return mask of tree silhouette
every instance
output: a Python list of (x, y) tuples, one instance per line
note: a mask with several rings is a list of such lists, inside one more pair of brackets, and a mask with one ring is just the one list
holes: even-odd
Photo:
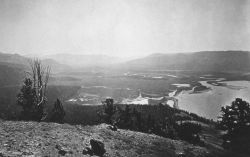
[(23, 120), (37, 120), (37, 116), (36, 118), (37, 112), (37, 108), (35, 104), (36, 100), (36, 94), (34, 89), (33, 86), (32, 80), (29, 78), (25, 78), (24, 83), (20, 91), (20, 92), (17, 96), (17, 105), (21, 106), (23, 110), (21, 113), (21, 117), (19, 117)]
[(103, 103), (103, 111), (99, 112), (98, 114), (101, 120), (102, 120), (106, 123), (108, 124), (112, 124), (114, 123), (114, 119), (113, 119), (115, 114), (117, 111), (117, 109), (115, 105), (114, 104), (114, 100), (110, 98), (108, 99), (106, 99)]
[(127, 129), (131, 129), (132, 125), (131, 116), (131, 112), (130, 114), (131, 110), (130, 107), (127, 105), (126, 104), (125, 110), (120, 109), (119, 112), (119, 121), (118, 125), (120, 128)]
[(27, 72), (28, 76), (25, 78), (24, 83), (19, 94), (17, 96), (17, 104), (21, 106), (23, 110), (21, 114), (21, 119), (26, 120), (32, 120), (39, 121), (45, 119), (44, 108), (47, 101), (46, 94), (47, 89), (47, 85), (50, 73), (50, 68), (49, 66), (45, 67), (43, 67), (41, 62), (38, 58), (34, 60), (30, 61), (31, 72)]
[(250, 152), (250, 108), (249, 103), (239, 98), (237, 98), (232, 102), (231, 106), (222, 107), (221, 111), (222, 115), (220, 123), (221, 128), (227, 132), (223, 136), (223, 141), (224, 139), (223, 146), (226, 148), (232, 149), (238, 151)]
[(178, 134), (178, 137), (183, 140), (187, 141), (194, 144), (201, 144), (200, 137), (199, 138), (199, 133), (200, 133), (202, 129), (200, 124), (198, 124), (190, 122), (184, 122), (184, 123), (177, 125), (175, 125), (176, 130)]
[(51, 120), (52, 122), (63, 123), (64, 115), (65, 117), (65, 112), (63, 108), (63, 106), (60, 100), (58, 98), (54, 104), (54, 108), (52, 109), (52, 113)]

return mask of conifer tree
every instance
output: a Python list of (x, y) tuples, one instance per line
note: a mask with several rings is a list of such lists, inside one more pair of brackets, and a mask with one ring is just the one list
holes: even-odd
[(108, 99), (106, 99), (103, 103), (103, 111), (99, 112), (98, 114), (101, 120), (102, 120), (106, 123), (109, 124), (113, 124), (114, 122), (113, 117), (114, 119), (114, 116), (117, 111), (117, 109), (115, 105), (114, 104), (114, 100), (110, 98)]
[(250, 145), (250, 107), (249, 103), (239, 98), (237, 98), (232, 102), (231, 106), (222, 107), (221, 111), (222, 115), (220, 125), (226, 132), (223, 137), (224, 143), (223, 142), (224, 147), (243, 152), (245, 151), (249, 153), (250, 153), (250, 149), (249, 151)]
[(33, 86), (32, 80), (29, 78), (25, 78), (24, 83), (21, 89), (19, 94), (17, 96), (17, 104), (22, 107), (21, 117), (19, 117), (23, 120), (36, 120), (36, 117), (37, 109), (35, 105), (36, 99), (36, 94), (34, 89)]
[(51, 120), (52, 122), (63, 123), (64, 118), (65, 114), (65, 112), (62, 104), (60, 100), (58, 98), (54, 104), (54, 108), (52, 109), (52, 113)]

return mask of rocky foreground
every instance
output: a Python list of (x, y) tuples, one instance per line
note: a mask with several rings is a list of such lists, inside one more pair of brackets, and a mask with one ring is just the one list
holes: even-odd
[(174, 157), (179, 156), (191, 157), (216, 156), (206, 148), (192, 145), (185, 142), (161, 137), (154, 135), (119, 129), (116, 131), (112, 131), (106, 124), (102, 124), (94, 126), (87, 126), (51, 123), (40, 122), (42, 123), (34, 122), (8, 121), (0, 121), (0, 156), (67, 156), (88, 156), (95, 155), (86, 153), (86, 149), (91, 147), (90, 144), (91, 139), (97, 140), (102, 142), (106, 151), (103, 156), (112, 157), (126, 156), (129, 157), (141, 156), (145, 157), (147, 156), (154, 157), (158, 156), (163, 157)]

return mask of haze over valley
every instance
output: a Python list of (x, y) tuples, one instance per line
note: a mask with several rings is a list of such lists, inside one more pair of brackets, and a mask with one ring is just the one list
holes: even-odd
[[(221, 106), (227, 105), (236, 97), (241, 97), (249, 101), (248, 91), (250, 87), (248, 82), (250, 78), (249, 74), (250, 64), (249, 60), (250, 53), (246, 51), (222, 51), (214, 52), (198, 52), (186, 54), (153, 54), (143, 58), (120, 62), (115, 60), (115, 57), (101, 56), (95, 55), (86, 57), (86, 55), (69, 55), (72, 57), (64, 57), (64, 62), (60, 61), (60, 56), (57, 60), (52, 56), (43, 59), (44, 64), (51, 66), (52, 70), (50, 85), (55, 86), (63, 86), (65, 89), (74, 87), (76, 89), (69, 95), (63, 95), (64, 91), (61, 91), (59, 97), (62, 97), (64, 102), (69, 104), (90, 105), (101, 105), (103, 100), (109, 97), (113, 98), (118, 103), (128, 104), (157, 105), (161, 103), (172, 106), (198, 114), (207, 118), (217, 120)], [(22, 79), (25, 75), (25, 71), (28, 71), (28, 60), (31, 59), (17, 54), (9, 54), (1, 53), (1, 68), (6, 70), (1, 70), (1, 89), (20, 87)], [(75, 58), (80, 58), (76, 62), (82, 61), (83, 64), (69, 64)], [(102, 62), (93, 62), (101, 57)]]

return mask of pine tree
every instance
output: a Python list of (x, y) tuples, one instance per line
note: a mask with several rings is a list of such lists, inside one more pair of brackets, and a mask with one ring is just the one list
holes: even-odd
[(117, 111), (117, 109), (115, 105), (114, 104), (114, 100), (110, 98), (108, 99), (106, 99), (103, 103), (103, 111), (99, 112), (98, 115), (102, 121), (103, 119), (103, 121), (108, 124), (112, 124), (114, 123), (114, 119), (113, 119), (115, 114)]
[(231, 106), (222, 107), (221, 111), (222, 115), (220, 124), (221, 128), (227, 132), (223, 137), (224, 143), (223, 142), (224, 147), (232, 149), (238, 151), (246, 152), (250, 153), (249, 146), (250, 148), (250, 107), (249, 103), (239, 98), (236, 98), (236, 100), (232, 102)]
[(17, 96), (17, 104), (22, 107), (23, 111), (21, 113), (21, 117), (19, 117), (23, 120), (37, 120), (37, 108), (35, 104), (36, 100), (36, 93), (33, 87), (33, 84), (31, 79), (27, 78), (25, 78), (24, 83), (21, 89), (19, 94)]
[(62, 104), (60, 100), (58, 98), (54, 104), (54, 108), (52, 109), (52, 113), (51, 120), (52, 122), (63, 123), (64, 118), (65, 116), (65, 112)]

